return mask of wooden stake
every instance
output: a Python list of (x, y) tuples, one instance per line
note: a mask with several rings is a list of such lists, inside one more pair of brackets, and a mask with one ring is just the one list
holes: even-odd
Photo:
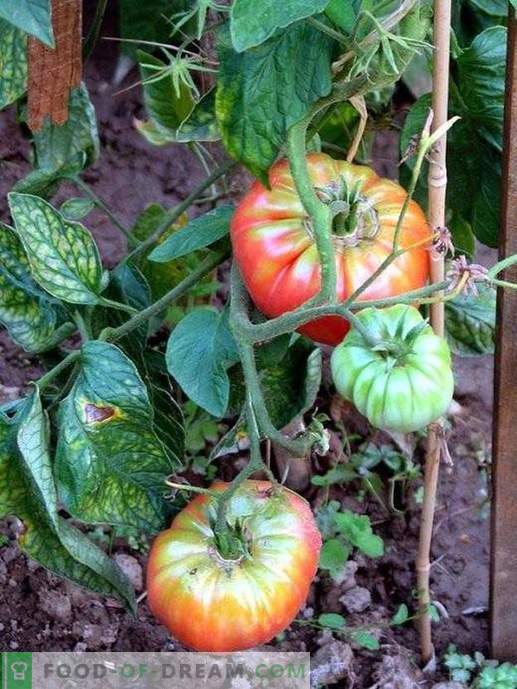
[[(430, 591), (430, 556), (442, 441), (442, 423), (438, 422), (429, 426), (428, 431), (424, 485), (424, 495), (419, 544), (416, 565), (419, 602), (419, 625), (422, 662), (428, 662), (434, 655), (429, 608), (431, 602)], [(432, 132), (445, 123), (448, 117), (449, 56), (450, 46), (451, 0), (434, 0), (434, 45), (432, 106), (434, 115), (432, 126)], [(446, 134), (438, 140), (431, 153), (428, 181), (429, 189), (428, 196), (429, 202), (428, 218), (433, 231), (445, 225), (445, 203), (447, 179), (446, 168)], [(431, 324), (438, 335), (444, 335), (444, 304), (440, 302), (431, 306)], [(444, 277), (444, 257), (432, 257), (431, 262), (431, 282), (441, 282)]]
[[(492, 655), (499, 660), (517, 662), (517, 423), (517, 292), (509, 289), (498, 289), (498, 321), (496, 353), (494, 416), (494, 450), (492, 484), (492, 503), (490, 607), (490, 619)], [(503, 177), (500, 259), (517, 253), (517, 19), (514, 11), (510, 9), (508, 47), (504, 138), (503, 151)], [(504, 279), (517, 283), (517, 265), (504, 272)]]
[(54, 124), (61, 125), (68, 120), (68, 106), (70, 90), (80, 84), (82, 68), (81, 50), (82, 34), (82, 0), (52, 0), (52, 21), (55, 40), (55, 49), (49, 48), (35, 38), (30, 38), (28, 44), (28, 124), (33, 133), (41, 129), (47, 115)]

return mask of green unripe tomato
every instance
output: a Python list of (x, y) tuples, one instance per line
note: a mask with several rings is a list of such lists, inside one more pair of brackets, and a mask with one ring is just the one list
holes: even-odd
[(354, 326), (332, 354), (331, 365), (333, 379), (339, 393), (353, 404), (377, 428), (401, 432), (409, 432), (419, 430), (437, 419), (445, 413), (452, 399), (454, 384), (449, 347), (445, 340), (435, 334), (416, 308), (405, 305), (397, 305), (384, 309), (366, 308), (356, 314), (363, 326), (382, 344), (372, 347)]

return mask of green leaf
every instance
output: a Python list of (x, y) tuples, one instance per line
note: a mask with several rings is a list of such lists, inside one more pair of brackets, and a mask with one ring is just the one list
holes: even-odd
[(313, 406), (321, 384), (322, 366), (322, 354), (319, 348), (313, 349), (300, 342), (298, 345), (294, 345), (289, 348), (286, 355), (279, 364), (267, 368), (260, 372), (260, 378), (268, 410), (275, 425), (281, 428), (287, 425), (297, 417), (304, 414)]
[[(448, 135), (447, 168), (449, 182), (447, 188), (447, 207), (452, 213), (451, 229), (470, 227), (478, 239), (489, 246), (496, 246), (499, 227), (501, 168), (499, 151), (480, 134), (484, 126), (475, 119), (471, 111), (462, 111), (454, 99), (449, 110), (450, 114), (461, 114), (462, 119), (453, 126)], [(406, 152), (410, 140), (420, 134), (431, 103), (430, 94), (426, 94), (419, 99), (409, 111), (401, 135), (401, 155)], [(424, 167), (419, 183), (417, 198), (425, 206), (426, 200), (425, 185), (422, 180), (426, 179), (427, 171)], [(412, 169), (414, 165), (414, 157), (407, 161), (408, 168)], [(457, 246), (460, 251), (465, 250), (461, 243)], [(476, 179), (476, 185), (472, 185), (472, 179)], [(466, 238), (460, 236), (460, 242)]]
[(79, 304), (97, 304), (103, 287), (102, 280), (102, 269), (98, 249), (89, 231), (79, 223), (67, 221), (47, 202), (36, 196), (11, 192), (8, 197), (11, 213), (15, 222), (16, 229), (26, 252), (34, 279), (48, 292), (54, 296), (67, 302)]
[(95, 206), (94, 202), (88, 198), (75, 197), (65, 200), (60, 208), (60, 212), (65, 219), (73, 221), (81, 220), (93, 210)]
[(502, 151), (502, 138), (505, 86), (507, 29), (501, 26), (496, 26), (487, 29), (477, 36), (469, 47), (463, 51), (457, 62), (461, 96), (470, 117), (476, 121), (478, 133), (498, 149)]
[(156, 247), (148, 256), (149, 260), (160, 263), (168, 262), (210, 245), (228, 234), (230, 221), (235, 208), (231, 205), (223, 205), (192, 220), (179, 230), (172, 234), (161, 244)]
[(58, 423), (59, 429), (55, 466), (60, 496), (69, 512), (75, 517), (87, 522), (130, 526), (146, 532), (156, 532), (167, 524), (168, 510), (164, 497), (164, 480), (173, 467), (155, 431), (154, 415), (147, 390), (134, 364), (114, 345), (98, 341), (91, 341), (82, 346), (79, 374), (70, 393), (60, 406)]
[[(119, 0), (120, 36), (124, 39), (134, 39), (138, 41), (149, 41), (166, 43), (170, 42), (171, 30), (171, 25), (167, 20), (180, 9), (179, 5), (186, 4), (180, 0), (145, 0), (145, 2), (135, 2), (135, 0)], [(137, 44), (123, 42), (122, 45), (125, 52), (134, 57)]]
[(348, 0), (345, 2), (342, 0), (330, 0), (326, 8), (325, 13), (331, 20), (335, 24), (344, 31), (349, 34), (353, 31), (361, 4), (361, 0)]
[(393, 616), (391, 620), (391, 625), (402, 625), (408, 620), (409, 616), (409, 612), (408, 608), (406, 604), (401, 604)]
[(318, 616), (318, 624), (324, 627), (336, 630), (341, 629), (346, 626), (346, 622), (345, 618), (341, 615), (336, 613), (324, 613)]
[(51, 348), (59, 341), (75, 330), (75, 326), (69, 323), (63, 323), (64, 315), (61, 309), (38, 286), (31, 278), (29, 264), (21, 243), (13, 229), (0, 222), (0, 322), (8, 329), (10, 337), (28, 352), (41, 352)]
[(24, 94), (27, 86), (27, 41), (25, 33), (4, 20), (0, 19), (0, 109), (14, 102)]
[(219, 141), (221, 137), (215, 116), (216, 89), (213, 88), (205, 94), (204, 94), (181, 124), (175, 133), (175, 141), (182, 143), (187, 143), (196, 141), (207, 142)]
[(16, 27), (33, 36), (50, 47), (54, 47), (54, 41), (51, 18), (51, 9), (50, 0), (3, 0), (0, 4), (0, 16)]
[(366, 555), (373, 558), (382, 556), (384, 552), (384, 546), (381, 538), (373, 534), (369, 517), (366, 515), (355, 514), (348, 510), (346, 510), (335, 515), (335, 523), (339, 532), (349, 540), (352, 545), (360, 550)]
[(380, 646), (379, 642), (374, 635), (368, 632), (362, 631), (352, 632), (351, 636), (352, 640), (359, 646), (366, 649), (374, 651), (379, 650)]
[[(280, 358), (270, 358), (258, 350), (257, 361), (261, 386), (268, 411), (275, 426), (283, 428), (296, 418), (304, 414), (313, 406), (321, 384), (322, 366), (321, 350), (298, 338), (283, 354), (280, 348)], [(232, 387), (230, 403), (231, 410), (238, 412), (246, 402), (241, 367), (235, 367), (230, 373)]]
[(463, 254), (472, 260), (474, 258), (475, 250), (475, 237), (473, 233), (471, 225), (459, 213), (453, 213), (452, 216), (448, 222), (448, 228), (452, 234), (452, 238), (456, 254)]
[[(489, 15), (495, 17), (505, 17), (508, 13), (508, 0), (468, 0), (469, 3)], [(510, 0), (510, 4), (516, 7), (517, 0)]]
[(320, 556), (320, 561), (319, 565), (320, 569), (328, 570), (333, 577), (338, 574), (348, 560), (350, 554), (350, 550), (339, 538), (332, 538), (325, 541), (322, 548)]
[(115, 595), (134, 611), (136, 605), (133, 591), (129, 582), (115, 563), (110, 559), (82, 533), (58, 516), (58, 500), (48, 448), (48, 424), (36, 388), (13, 420), (0, 416), (0, 516), (15, 515), (22, 521), (25, 530), (18, 540), (19, 546), (27, 555), (58, 575), (93, 590), (106, 595)]
[(332, 485), (345, 483), (357, 479), (358, 475), (354, 468), (348, 464), (340, 463), (323, 475), (313, 475), (310, 482), (314, 485), (323, 487)]
[(71, 90), (69, 108), (69, 119), (62, 125), (56, 125), (47, 119), (40, 131), (34, 134), (33, 142), (35, 155), (35, 169), (25, 178), (16, 183), (14, 190), (20, 192), (47, 196), (61, 179), (72, 176), (94, 162), (99, 156), (99, 140), (95, 112), (85, 85), (81, 84), (78, 88)]
[(171, 334), (167, 345), (166, 360), (169, 373), (173, 376), (190, 399), (215, 417), (223, 416), (228, 406), (230, 386), (227, 369), (238, 360), (236, 346), (230, 331), (226, 312), (219, 312), (206, 308), (202, 308), (193, 311), (183, 318)]
[(277, 0), (263, 0), (259, 4), (254, 0), (235, 0), (231, 8), (230, 21), (230, 28), (233, 46), (238, 53), (259, 45), (272, 36), (279, 29), (287, 28), (292, 23), (322, 12), (330, 0), (313, 0), (309, 3), (305, 0), (284, 0), (284, 2), (277, 2)]
[(445, 304), (446, 318), (446, 332), (447, 340), (452, 351), (463, 356), (473, 356), (493, 353), (495, 340), (496, 306), (496, 291), (490, 287), (478, 287), (478, 295), (459, 295)]
[(216, 113), (225, 147), (234, 158), (244, 163), (255, 176), (265, 179), (265, 172), (277, 156), (280, 148), (285, 143), (286, 133), (289, 127), (304, 117), (313, 103), (331, 91), (331, 63), (332, 42), (328, 37), (304, 21), (291, 25), (261, 45), (243, 53), (237, 53), (232, 47), (228, 31), (222, 29), (219, 34), (218, 49), (220, 64), (216, 100)]
[(166, 72), (167, 64), (158, 58), (139, 49), (137, 53), (143, 87), (144, 102), (151, 119), (161, 126), (171, 130), (176, 130), (193, 109), (194, 103), (190, 90), (180, 81), (179, 94), (176, 89), (170, 72)]

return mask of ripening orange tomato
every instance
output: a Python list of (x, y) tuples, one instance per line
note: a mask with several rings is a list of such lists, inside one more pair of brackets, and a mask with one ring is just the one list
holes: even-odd
[[(317, 294), (320, 288), (320, 264), (310, 221), (297, 194), (287, 161), (283, 160), (273, 165), (269, 172), (270, 190), (256, 180), (238, 206), (232, 219), (231, 234), (234, 255), (246, 286), (256, 306), (268, 317), (275, 317), (295, 309)], [(401, 186), (392, 181), (378, 177), (372, 169), (332, 158), (326, 154), (314, 153), (307, 156), (310, 177), (321, 198), (327, 202), (342, 201), (348, 205), (333, 220), (332, 232), (336, 254), (337, 298), (342, 302), (370, 277), (392, 250), (395, 227), (407, 193)], [(401, 226), (400, 247), (405, 248), (418, 244), (396, 259), (361, 296), (361, 300), (385, 298), (424, 286), (429, 278), (429, 254), (426, 247), (431, 241), (431, 231), (423, 212), (416, 202), (411, 201)], [(319, 318), (299, 330), (316, 341), (333, 345), (340, 343), (348, 330), (348, 323), (338, 316)]]
[[(243, 483), (229, 501), (227, 508), (227, 522), (240, 547), (231, 557), (222, 553), (214, 530), (218, 502), (212, 495), (198, 495), (174, 519), (170, 528), (159, 535), (152, 545), (147, 572), (148, 602), (153, 613), (170, 631), (171, 635), (190, 648), (200, 651), (234, 651), (248, 649), (268, 641), (289, 625), (304, 603), (318, 566), (321, 538), (309, 505), (302, 497), (284, 487), (274, 486), (266, 481), (247, 480)], [(211, 487), (212, 491), (223, 491), (228, 484), (217, 481)]]

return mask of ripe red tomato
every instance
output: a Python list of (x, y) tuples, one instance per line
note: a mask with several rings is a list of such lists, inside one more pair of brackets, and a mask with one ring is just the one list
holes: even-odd
[[(159, 535), (153, 543), (148, 564), (147, 579), (148, 600), (152, 612), (169, 630), (174, 637), (189, 647), (201, 651), (234, 651), (248, 649), (268, 641), (290, 624), (305, 601), (318, 564), (321, 538), (308, 503), (299, 495), (283, 487), (272, 488), (270, 482), (248, 480), (239, 488), (228, 504), (227, 519), (232, 529), (241, 534), (244, 551), (233, 559), (223, 559), (216, 544), (214, 530), (217, 503), (214, 497), (206, 495), (197, 496), (175, 517), (170, 528)], [(211, 490), (222, 491), (228, 484), (215, 481)]]
[[(231, 233), (234, 255), (249, 293), (258, 308), (269, 317), (275, 317), (295, 309), (319, 292), (320, 286), (320, 263), (309, 221), (296, 192), (287, 161), (282, 159), (269, 170), (270, 191), (257, 180), (238, 206), (232, 220)], [(391, 251), (394, 231), (407, 192), (393, 181), (378, 177), (370, 168), (333, 159), (325, 154), (314, 153), (307, 156), (310, 174), (315, 187), (322, 190), (326, 197), (351, 201), (352, 214), (334, 219), (333, 232), (336, 252), (337, 296), (339, 301), (346, 299), (372, 274)], [(403, 254), (361, 295), (361, 299), (377, 299), (395, 295), (424, 286), (429, 277), (429, 257), (427, 249), (422, 245)], [(419, 205), (412, 201), (405, 215), (400, 234), (401, 249), (431, 239), (431, 230)], [(335, 345), (341, 341), (348, 330), (348, 323), (336, 316), (319, 319), (301, 328), (301, 332), (319, 342)]]

